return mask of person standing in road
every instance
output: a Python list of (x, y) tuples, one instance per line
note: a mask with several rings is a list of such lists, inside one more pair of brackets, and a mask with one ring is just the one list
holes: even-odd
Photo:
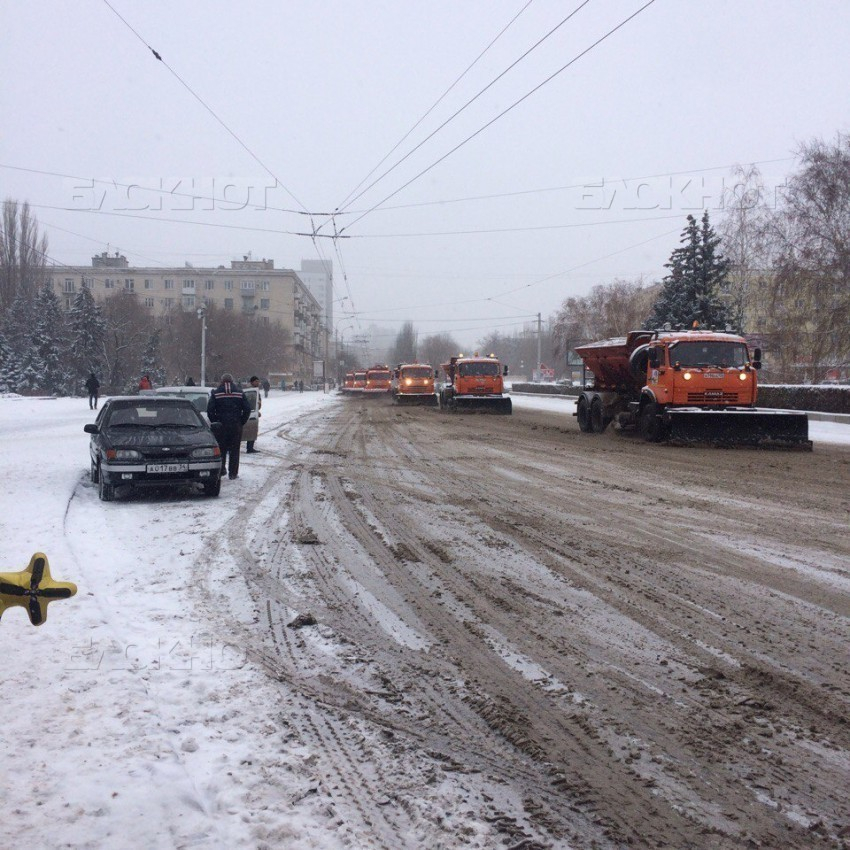
[(85, 386), (88, 392), (89, 405), (90, 409), (97, 409), (98, 404), (99, 390), (100, 385), (99, 381), (92, 371), (85, 383)]
[(216, 436), (221, 452), (222, 477), (226, 471), (230, 480), (236, 479), (238, 475), (242, 429), (250, 416), (251, 409), (249, 403), (238, 384), (236, 384), (231, 373), (227, 372), (221, 375), (221, 382), (217, 388), (212, 391), (208, 402), (207, 411), (210, 421), (220, 423), (221, 427), (217, 431)]
[(299, 380), (298, 384), (299, 392), (303, 393), (304, 388), (304, 384), (303, 380)]
[(269, 380), (267, 378), (262, 381), (262, 385), (265, 397), (267, 398), (271, 387)]
[[(246, 453), (256, 453), (260, 450), (255, 449), (255, 440), (246, 441)], [(260, 379), (256, 376), (252, 376), (249, 381), (249, 384), (253, 387), (258, 388), (260, 385)], [(261, 415), (260, 410), (262, 406), (262, 401), (259, 391), (256, 396), (257, 400), (258, 419)]]
[(148, 374), (144, 374), (141, 378), (139, 384), (139, 390), (148, 390), (152, 389), (152, 383)]

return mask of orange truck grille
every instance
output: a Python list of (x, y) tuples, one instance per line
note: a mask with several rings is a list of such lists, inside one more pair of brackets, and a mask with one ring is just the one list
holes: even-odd
[(688, 393), (687, 398), (688, 403), (701, 404), (733, 404), (738, 402), (739, 397), (738, 393), (719, 391), (709, 391), (702, 392)]

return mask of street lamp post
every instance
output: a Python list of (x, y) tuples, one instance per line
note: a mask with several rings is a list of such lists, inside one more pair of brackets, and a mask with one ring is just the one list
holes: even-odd
[(206, 359), (206, 306), (198, 308), (197, 313), (198, 317), (201, 321), (201, 356), (200, 379), (202, 388), (206, 386), (206, 367), (205, 363)]

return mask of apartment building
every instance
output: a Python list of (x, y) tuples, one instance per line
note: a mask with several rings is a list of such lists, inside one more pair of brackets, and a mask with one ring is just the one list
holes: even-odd
[(323, 359), (325, 340), (324, 306), (319, 303), (294, 270), (275, 269), (273, 260), (253, 260), (248, 257), (231, 262), (229, 267), (199, 268), (188, 265), (172, 268), (129, 266), (125, 255), (103, 253), (92, 258), (91, 266), (56, 266), (49, 269), (49, 280), (66, 309), (70, 308), (80, 287), (87, 287), (99, 302), (120, 291), (131, 292), (157, 316), (178, 308), (190, 311), (213, 303), (218, 309), (236, 311), (253, 316), (260, 323), (276, 323), (291, 331), (295, 350), (304, 356), (305, 363), (311, 359)]

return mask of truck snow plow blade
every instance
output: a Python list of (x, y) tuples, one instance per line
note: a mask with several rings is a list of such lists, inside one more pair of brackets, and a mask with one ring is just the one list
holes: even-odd
[(676, 444), (689, 444), (698, 443), (727, 446), (783, 447), (812, 450), (812, 443), (808, 437), (808, 418), (805, 412), (763, 409), (706, 410), (697, 408), (680, 408), (667, 411), (666, 416), (669, 426), (669, 442)]
[(403, 394), (399, 393), (394, 396), (394, 400), (396, 404), (406, 406), (437, 406), (438, 402), (438, 397), (435, 393), (427, 394)]
[(497, 397), (481, 396), (455, 396), (450, 403), (450, 409), (462, 412), (476, 412), (508, 415), (512, 414), (512, 403), (510, 397), (504, 396)]

